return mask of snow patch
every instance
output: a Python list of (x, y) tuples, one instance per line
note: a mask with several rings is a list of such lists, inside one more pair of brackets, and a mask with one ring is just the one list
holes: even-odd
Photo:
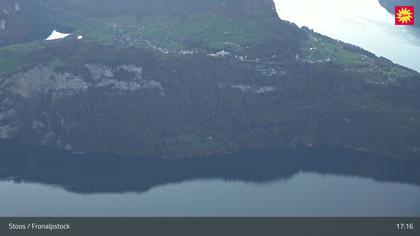
[(49, 41), (61, 39), (65, 38), (71, 35), (72, 34), (62, 33), (55, 30), (53, 30), (53, 31), (50, 35), (46, 40)]
[[(226, 86), (228, 87), (228, 88), (240, 90), (241, 92), (248, 93), (263, 94), (276, 91), (277, 89), (276, 87), (266, 86), (255, 86), (240, 84), (231, 84)], [(220, 82), (219, 87), (222, 88), (226, 88), (225, 84), (221, 84)]]

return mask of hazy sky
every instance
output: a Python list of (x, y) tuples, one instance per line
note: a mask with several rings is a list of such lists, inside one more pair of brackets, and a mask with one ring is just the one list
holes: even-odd
[(413, 30), (411, 26), (394, 26), (394, 16), (388, 12), (379, 4), (378, 0), (275, 0), (278, 13), (281, 18), (295, 23), (299, 26), (307, 26), (322, 34), (347, 42), (360, 46), (380, 56), (386, 57), (394, 61), (414, 69), (420, 70), (420, 35)]

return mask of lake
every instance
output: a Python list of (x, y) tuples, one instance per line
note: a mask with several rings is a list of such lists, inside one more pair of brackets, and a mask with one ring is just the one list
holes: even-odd
[(249, 151), (203, 159), (183, 160), (164, 160), (141, 158), (127, 158), (108, 155), (77, 155), (44, 148), (0, 142), (0, 216), (255, 216), (420, 216), (420, 162), (394, 160), (343, 149), (331, 148), (312, 148), (292, 150), (283, 150), (273, 149), (257, 151)]
[(420, 71), (420, 30), (411, 26), (395, 26), (394, 15), (390, 13), (379, 4), (378, 0), (354, 0), (350, 1), (344, 0), (275, 0), (277, 11), (281, 19), (287, 20), (300, 26), (306, 26), (320, 33), (336, 39), (356, 45), (374, 53), (378, 56), (383, 56), (397, 63), (415, 70)]

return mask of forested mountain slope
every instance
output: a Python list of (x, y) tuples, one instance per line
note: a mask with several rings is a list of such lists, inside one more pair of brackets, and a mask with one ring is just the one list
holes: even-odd
[[(57, 0), (21, 1), (7, 0), (0, 2), (0, 39), (0, 138), (41, 145), (53, 146), (75, 152), (109, 152), (133, 156), (152, 156), (172, 158), (181, 158), (269, 147), (330, 146), (345, 147), (397, 158), (420, 159), (420, 82), (418, 73), (376, 56), (358, 47), (337, 41), (278, 19), (272, 0)], [(53, 41), (44, 40), (53, 29), (73, 34), (65, 39)]]

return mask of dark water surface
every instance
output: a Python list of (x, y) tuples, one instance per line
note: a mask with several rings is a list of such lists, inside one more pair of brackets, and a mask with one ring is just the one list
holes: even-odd
[(137, 159), (118, 157), (107, 155), (76, 155), (49, 149), (15, 144), (8, 142), (0, 142), (0, 216), (420, 216), (420, 162), (393, 160), (341, 149), (327, 148), (319, 148), (295, 150), (273, 150), (251, 151), (203, 159), (177, 161), (173, 160)]

